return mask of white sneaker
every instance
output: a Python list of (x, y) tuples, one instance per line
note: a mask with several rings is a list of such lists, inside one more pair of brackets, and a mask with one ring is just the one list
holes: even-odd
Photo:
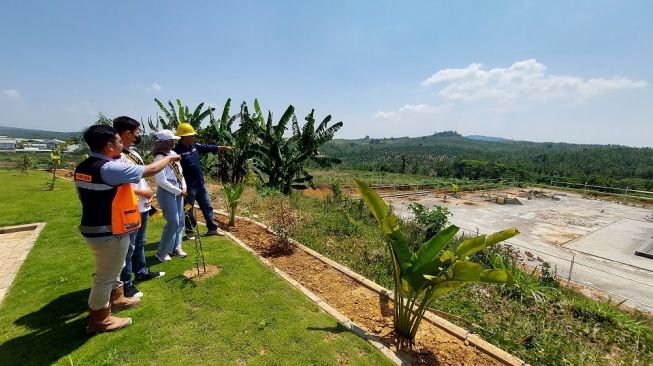
[(171, 260), (171, 257), (168, 255), (164, 255), (166, 256), (162, 258), (157, 254), (155, 253), (154, 257), (160, 262), (166, 262)]
[(170, 254), (173, 256), (176, 256), (182, 258), (183, 258), (187, 257), (187, 253), (180, 247), (176, 249), (174, 250), (176, 251), (172, 251), (174, 252)]

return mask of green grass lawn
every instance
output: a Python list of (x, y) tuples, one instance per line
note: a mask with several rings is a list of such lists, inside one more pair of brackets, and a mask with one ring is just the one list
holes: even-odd
[[(180, 274), (192, 266), (194, 250), (188, 243), (185, 249), (191, 255), (186, 259), (175, 258), (166, 264), (152, 264), (151, 269), (167, 272), (166, 276), (140, 285), (139, 289), (145, 293), (139, 308), (119, 313), (134, 318), (134, 324), (120, 331), (88, 337), (84, 334), (87, 318), (85, 308), (93, 269), (91, 253), (77, 229), (80, 216), (80, 206), (71, 181), (57, 180), (55, 191), (42, 191), (43, 185), (49, 179), (45, 173), (32, 172), (26, 178), (12, 171), (0, 171), (0, 226), (37, 222), (48, 222), (0, 307), (0, 365), (85, 364), (139, 364), (165, 365), (188, 364), (252, 365), (330, 365), (334, 364), (375, 365), (391, 364), (375, 348), (342, 326), (244, 250), (226, 239), (213, 237), (203, 239), (207, 262), (222, 267), (220, 274), (199, 284), (187, 280)], [(147, 258), (151, 261), (164, 221), (152, 221), (148, 228)]]

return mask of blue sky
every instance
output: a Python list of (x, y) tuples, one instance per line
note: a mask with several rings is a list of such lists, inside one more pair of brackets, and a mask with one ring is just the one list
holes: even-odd
[(445, 130), (537, 141), (556, 141), (653, 146), (653, 4), (647, 1), (265, 1), (256, 2), (168, 1), (35, 1), (5, 2), (0, 13), (0, 125), (63, 131), (80, 130), (94, 121), (99, 111), (110, 117), (126, 114), (138, 118), (158, 113), (152, 98), (164, 100), (179, 98), (191, 107), (203, 101), (221, 108), (227, 98), (252, 104), (255, 97), (278, 118), (289, 104), (296, 106), (300, 120), (313, 107), (320, 118), (328, 114), (345, 124), (338, 138), (419, 136)]

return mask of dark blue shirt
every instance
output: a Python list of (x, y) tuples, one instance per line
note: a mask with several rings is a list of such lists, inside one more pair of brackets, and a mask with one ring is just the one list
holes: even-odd
[(186, 182), (187, 186), (193, 186), (204, 183), (204, 181), (200, 159), (200, 154), (214, 153), (218, 152), (218, 145), (206, 145), (193, 143), (191, 147), (187, 147), (180, 142), (179, 142), (173, 150), (179, 155), (181, 156), (181, 164), (183, 171), (184, 178)]

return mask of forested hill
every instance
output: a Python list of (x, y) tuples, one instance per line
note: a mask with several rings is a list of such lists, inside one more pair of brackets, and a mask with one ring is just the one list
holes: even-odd
[(5, 136), (13, 138), (53, 139), (66, 140), (72, 137), (77, 136), (81, 134), (80, 132), (59, 132), (49, 131), (11, 127), (0, 126), (0, 136)]
[(596, 184), (652, 190), (653, 186), (653, 148), (637, 148), (615, 145), (587, 145), (563, 143), (542, 143), (508, 140), (499, 142), (474, 140), (463, 137), (451, 131), (430, 136), (411, 138), (362, 139), (354, 140), (332, 140), (320, 149), (321, 153), (341, 158), (344, 162), (338, 167), (364, 170), (411, 173), (438, 176), (476, 179), (487, 178), (516, 177), (521, 180), (545, 182), (552, 178)]

